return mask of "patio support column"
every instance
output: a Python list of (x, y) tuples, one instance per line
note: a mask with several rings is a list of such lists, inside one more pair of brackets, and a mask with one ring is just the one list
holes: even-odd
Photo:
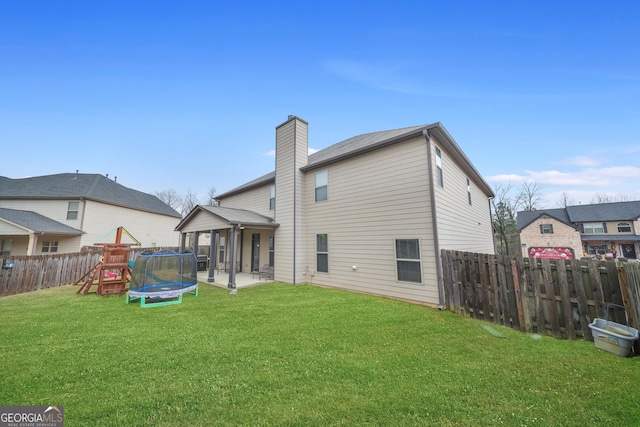
[(193, 248), (193, 252), (197, 258), (198, 254), (198, 246), (199, 232), (197, 231), (193, 233), (193, 245), (192, 243)]
[(186, 233), (181, 233), (180, 244), (180, 253), (184, 253), (186, 245)]
[(215, 280), (214, 274), (216, 262), (216, 256), (215, 256), (217, 248), (216, 246), (217, 240), (217, 230), (212, 229), (210, 232), (210, 242), (209, 265), (209, 275), (207, 281), (210, 283), (214, 282)]
[(236, 280), (236, 267), (235, 269), (236, 261), (236, 253), (238, 230), (238, 225), (234, 225), (231, 229), (230, 246), (230, 254), (229, 258), (230, 262), (228, 289), (235, 289), (236, 287), (235, 278)]

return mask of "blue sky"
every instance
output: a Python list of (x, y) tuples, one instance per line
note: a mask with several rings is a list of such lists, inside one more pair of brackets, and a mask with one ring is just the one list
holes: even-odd
[(565, 191), (575, 202), (589, 203), (596, 192), (622, 195), (640, 201), (640, 1), (436, 2), (273, 2), (161, 1), (28, 1), (0, 2), (0, 175), (12, 178), (70, 172), (109, 174), (125, 186), (151, 193), (172, 188), (183, 194), (189, 191), (205, 199), (209, 186), (221, 193), (273, 170), (275, 127), (294, 114), (309, 122), (309, 146), (318, 150), (357, 134), (436, 122), (443, 124), (491, 186), (512, 184), (516, 188), (525, 178), (542, 186), (546, 207), (557, 207), (558, 196)]

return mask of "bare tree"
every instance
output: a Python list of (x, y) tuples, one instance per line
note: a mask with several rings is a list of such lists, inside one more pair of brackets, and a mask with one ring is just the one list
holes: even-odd
[(182, 216), (185, 217), (195, 206), (199, 204), (196, 194), (191, 192), (191, 190), (187, 190), (187, 192), (185, 195), (182, 199), (182, 207), (181, 205), (182, 211)]
[(207, 205), (212, 206), (216, 206), (219, 204), (218, 203), (215, 198), (216, 192), (216, 188), (212, 186), (208, 189), (207, 201)]
[(519, 237), (517, 232), (516, 215), (519, 207), (521, 203), (520, 199), (521, 195), (520, 193), (515, 196), (511, 196), (512, 185), (510, 184), (505, 186), (501, 185), (494, 186), (494, 192), (495, 196), (491, 201), (492, 215), (494, 228), (497, 241), (496, 242), (497, 250), (499, 254), (506, 256), (514, 255), (519, 253)]
[(174, 209), (177, 210), (181, 207), (183, 200), (174, 189), (168, 189), (161, 191), (157, 191), (153, 194), (160, 200)]
[(563, 192), (560, 199), (557, 203), (558, 207), (565, 208), (568, 206), (573, 206), (576, 204), (574, 199), (573, 199), (565, 192)]
[(542, 186), (535, 182), (523, 182), (520, 187), (518, 199), (519, 199), (519, 206), (520, 210), (527, 211), (533, 211), (541, 208), (544, 198), (542, 194)]
[(592, 204), (610, 203), (617, 202), (621, 202), (630, 201), (631, 199), (628, 195), (619, 194), (611, 195), (611, 194), (596, 192), (591, 201)]

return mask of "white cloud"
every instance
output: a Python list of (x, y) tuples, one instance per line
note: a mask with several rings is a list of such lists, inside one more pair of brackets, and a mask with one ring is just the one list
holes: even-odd
[(577, 157), (572, 157), (561, 161), (555, 162), (555, 164), (566, 165), (572, 165), (584, 167), (591, 167), (599, 165), (601, 162), (597, 159), (585, 156), (575, 156)]

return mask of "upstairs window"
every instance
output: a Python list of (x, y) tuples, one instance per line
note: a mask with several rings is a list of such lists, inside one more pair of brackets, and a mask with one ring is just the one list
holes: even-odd
[(419, 239), (395, 239), (396, 252), (397, 274), (398, 281), (421, 283), (421, 267), (419, 247)]
[(79, 206), (79, 202), (69, 202), (68, 205), (67, 220), (76, 220), (78, 217)]
[(43, 242), (42, 249), (42, 253), (54, 253), (58, 252), (58, 241), (52, 241), (50, 242)]
[(275, 185), (272, 185), (270, 188), (270, 196), (269, 209), (271, 210), (275, 210)]
[(327, 200), (328, 196), (328, 171), (326, 169), (315, 174), (315, 202)]
[(328, 234), (316, 234), (316, 242), (317, 250), (316, 248), (317, 255), (317, 259), (316, 268), (318, 272), (323, 272), (328, 273)]
[(468, 204), (471, 205), (472, 205), (471, 189), (470, 182), (470, 181), (467, 177), (467, 192)]
[(617, 228), (619, 233), (630, 233), (631, 231), (631, 225), (628, 223), (622, 222), (624, 223), (618, 223)]
[(438, 186), (442, 187), (444, 186), (443, 179), (442, 159), (442, 155), (441, 150), (437, 147), (435, 147), (436, 161), (436, 177)]
[(553, 234), (553, 224), (540, 224), (540, 233), (543, 234)]
[(607, 233), (606, 223), (597, 222), (599, 223), (583, 223), (582, 225), (582, 229), (583, 233), (588, 234), (600, 234)]

